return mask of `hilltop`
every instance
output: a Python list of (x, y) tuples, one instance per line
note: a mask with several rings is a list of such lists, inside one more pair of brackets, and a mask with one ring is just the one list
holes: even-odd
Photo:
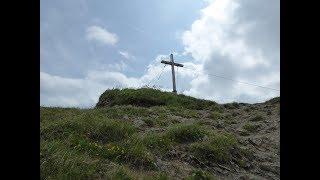
[(96, 107), (92, 109), (58, 108), (40, 107), (40, 139), (41, 143), (40, 156), (41, 179), (280, 179), (280, 97), (274, 98), (263, 103), (252, 104), (238, 103), (219, 104), (212, 101), (198, 99), (183, 95), (176, 95), (158, 90), (146, 88), (140, 89), (115, 89), (105, 91), (100, 97)]

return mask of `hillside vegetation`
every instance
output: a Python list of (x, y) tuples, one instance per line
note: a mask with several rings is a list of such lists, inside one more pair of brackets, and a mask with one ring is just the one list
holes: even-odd
[(195, 109), (199, 110), (209, 108), (207, 107), (218, 105), (214, 101), (202, 100), (180, 94), (176, 95), (170, 92), (164, 92), (159, 90), (148, 88), (142, 88), (140, 89), (124, 89), (120, 90), (118, 89), (108, 90), (103, 93), (100, 97), (96, 107), (102, 107), (120, 105), (131, 105), (145, 107), (158, 106), (162, 106), (181, 107), (189, 109)]
[(163, 179), (250, 179), (254, 178), (261, 179), (280, 179), (279, 133), (280, 119), (280, 98), (275, 98), (264, 103), (255, 104), (233, 103), (220, 105), (212, 101), (202, 100), (182, 95), (175, 95), (171, 93), (153, 89), (144, 88), (142, 89), (120, 89), (107, 90), (101, 95), (95, 108), (91, 109), (62, 108), (54, 107), (40, 107), (40, 161), (41, 179)]

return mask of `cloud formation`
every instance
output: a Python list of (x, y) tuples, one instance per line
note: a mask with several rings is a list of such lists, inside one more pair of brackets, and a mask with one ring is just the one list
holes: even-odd
[(185, 91), (186, 94), (207, 98), (211, 98), (220, 102), (240, 101), (249, 102), (256, 102), (265, 100), (271, 97), (279, 95), (279, 92), (276, 92), (221, 79), (210, 76), (210, 74), (216, 74), (229, 77), (239, 81), (250, 82), (279, 89), (280, 78), (279, 71), (280, 58), (279, 53), (279, 1), (275, 0), (269, 1), (227, 0), (215, 0), (208, 2), (208, 6), (201, 10), (201, 17), (192, 23), (191, 28), (183, 33), (182, 42), (185, 47), (185, 54), (189, 54), (193, 57), (195, 62), (203, 66), (203, 72), (195, 79), (191, 83), (191, 88)]
[(108, 30), (98, 26), (91, 26), (87, 28), (86, 33), (86, 38), (90, 41), (96, 41), (104, 44), (111, 45), (115, 45), (118, 41), (118, 36), (115, 34), (108, 31)]

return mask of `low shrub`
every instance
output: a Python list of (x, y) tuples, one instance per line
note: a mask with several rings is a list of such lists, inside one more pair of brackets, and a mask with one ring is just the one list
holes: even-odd
[(193, 142), (202, 139), (205, 135), (205, 131), (197, 124), (188, 125), (178, 124), (179, 125), (175, 125), (169, 128), (167, 132), (167, 137), (171, 139), (173, 142), (182, 143)]
[(260, 127), (260, 125), (248, 123), (246, 123), (243, 127), (243, 129), (247, 131), (248, 132), (253, 133), (258, 131)]
[(212, 135), (208, 141), (200, 142), (195, 143), (191, 144), (190, 149), (191, 153), (195, 155), (197, 157), (205, 162), (209, 162), (211, 161), (221, 163), (226, 163), (231, 160), (231, 149), (238, 144), (234, 136), (227, 134), (214, 134), (216, 135)]
[(263, 121), (264, 119), (264, 117), (260, 114), (257, 115), (249, 119), (249, 121), (255, 122), (259, 121)]

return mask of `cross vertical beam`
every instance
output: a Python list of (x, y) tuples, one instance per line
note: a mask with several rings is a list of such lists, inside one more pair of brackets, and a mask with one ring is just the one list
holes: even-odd
[(172, 71), (172, 77), (173, 89), (173, 93), (177, 94), (176, 87), (175, 77), (174, 64), (173, 54), (170, 54), (171, 67)]
[(173, 89), (173, 93), (177, 94), (176, 88), (175, 75), (174, 66), (183, 67), (183, 65), (178, 63), (175, 63), (173, 58), (173, 54), (170, 54), (170, 61), (161, 61), (161, 63), (166, 64), (167, 64), (171, 65), (172, 73), (172, 77)]

